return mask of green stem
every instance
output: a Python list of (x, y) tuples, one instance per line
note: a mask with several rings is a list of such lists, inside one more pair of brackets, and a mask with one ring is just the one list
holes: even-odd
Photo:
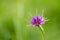
[(41, 30), (42, 38), (42, 40), (45, 40), (44, 35), (44, 31), (39, 27), (41, 26), (37, 27)]
[(44, 35), (44, 33), (42, 33), (42, 39), (45, 40)]

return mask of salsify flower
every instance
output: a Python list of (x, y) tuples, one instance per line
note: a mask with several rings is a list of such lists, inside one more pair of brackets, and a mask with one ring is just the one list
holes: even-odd
[[(42, 15), (38, 15), (32, 16), (31, 21), (30, 19), (30, 24), (31, 22), (32, 26), (36, 26), (41, 28), (41, 30), (44, 30), (42, 26), (46, 21), (49, 21), (43, 16), (44, 10), (43, 8), (42, 13)], [(36, 9), (36, 15), (38, 13)]]
[[(42, 26), (46, 21), (49, 21), (47, 20), (43, 17), (43, 14), (41, 15), (36, 15), (31, 18), (30, 22), (32, 25), (33, 26), (37, 26), (39, 29), (40, 27), (40, 29), (42, 33), (43, 40), (45, 40), (44, 37), (44, 30)], [(43, 12), (44, 14), (44, 10), (42, 10), (42, 14)], [(36, 13), (37, 13), (37, 12), (36, 11)]]

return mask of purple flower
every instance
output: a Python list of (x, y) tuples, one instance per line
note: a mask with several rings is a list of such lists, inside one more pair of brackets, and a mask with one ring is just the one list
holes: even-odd
[(39, 26), (45, 23), (45, 19), (41, 16), (37, 15), (38, 16), (33, 16), (31, 20), (32, 21), (30, 21), (33, 26)]

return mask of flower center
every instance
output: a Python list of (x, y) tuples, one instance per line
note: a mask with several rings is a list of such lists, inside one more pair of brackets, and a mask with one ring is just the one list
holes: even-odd
[(40, 20), (37, 16), (36, 23), (35, 21), (36, 26), (39, 26), (40, 24)]

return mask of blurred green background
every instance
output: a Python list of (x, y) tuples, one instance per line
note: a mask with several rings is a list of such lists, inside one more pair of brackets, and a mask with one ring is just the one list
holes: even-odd
[[(44, 17), (48, 17), (48, 19), (51, 19), (43, 25), (43, 27), (45, 31), (45, 40), (60, 40), (60, 0), (0, 0), (0, 40), (42, 40), (42, 37), (40, 36), (42, 36), (40, 31), (39, 28), (35, 27), (32, 27), (29, 22), (30, 22), (31, 16), (34, 16), (36, 13), (36, 7), (38, 11), (38, 14), (41, 14), (42, 13), (42, 9), (43, 9), (47, 8), (46, 9), (44, 13)], [(31, 26), (26, 26), (29, 25)]]

